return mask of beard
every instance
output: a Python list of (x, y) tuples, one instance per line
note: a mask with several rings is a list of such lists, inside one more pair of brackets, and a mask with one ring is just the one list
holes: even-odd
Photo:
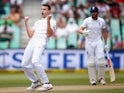
[(92, 15), (92, 18), (96, 20), (98, 17), (98, 15)]

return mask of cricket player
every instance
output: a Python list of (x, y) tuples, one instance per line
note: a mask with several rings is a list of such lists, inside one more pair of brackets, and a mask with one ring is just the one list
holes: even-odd
[(104, 57), (104, 43), (105, 45), (105, 49), (109, 49), (107, 45), (107, 33), (104, 19), (103, 19), (99, 17), (98, 16), (98, 12), (99, 14), (98, 8), (96, 6), (92, 6), (90, 11), (91, 13), (91, 17), (86, 18), (83, 22), (83, 23), (80, 28), (80, 31), (79, 32), (84, 35), (85, 35), (86, 43), (85, 42), (85, 47), (87, 55), (88, 69), (89, 80), (91, 84), (92, 85), (96, 85), (97, 81), (96, 70), (96, 63), (95, 59), (97, 59), (98, 63), (97, 61), (98, 71), (98, 81), (103, 85), (105, 85), (106, 84), (105, 79), (105, 65), (106, 63)]
[[(51, 20), (50, 11), (51, 9), (49, 5), (45, 4), (44, 3), (41, 7), (41, 12), (42, 14), (41, 19), (35, 22), (33, 28), (30, 28), (28, 24), (29, 17), (28, 16), (24, 17), (26, 18), (24, 19), (27, 33), (30, 39), (30, 40), (25, 50), (22, 61), (22, 68), (27, 78), (32, 82), (31, 86), (26, 89), (29, 90), (35, 90), (39, 86), (38, 91), (45, 91), (49, 90), (53, 88), (52, 84), (50, 84), (50, 83), (43, 67), (41, 63), (39, 63), (43, 61), (42, 60), (41, 56), (44, 50), (49, 37), (53, 35), (53, 33), (56, 29), (56, 21), (52, 19)], [(37, 74), (39, 78), (43, 84), (41, 87), (39, 87), (41, 84), (38, 79), (34, 72), (34, 68), (35, 69)]]

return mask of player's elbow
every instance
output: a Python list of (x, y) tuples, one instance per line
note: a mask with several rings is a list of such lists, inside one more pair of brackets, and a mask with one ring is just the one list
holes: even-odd
[(80, 34), (82, 34), (82, 31), (80, 30), (77, 32)]
[(29, 38), (32, 38), (32, 35), (28, 35)]
[(54, 33), (47, 33), (47, 37), (51, 37), (53, 34)]
[(53, 31), (52, 30), (48, 30), (50, 31), (47, 31), (47, 37), (51, 37), (53, 35)]

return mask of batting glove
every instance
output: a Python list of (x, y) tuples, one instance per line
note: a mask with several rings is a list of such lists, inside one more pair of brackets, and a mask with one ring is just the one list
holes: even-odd
[(105, 51), (108, 51), (108, 53), (110, 49), (109, 49), (108, 45), (105, 45), (104, 47)]
[(87, 37), (90, 31), (89, 30), (85, 30), (84, 32), (83, 30), (83, 34), (86, 38)]

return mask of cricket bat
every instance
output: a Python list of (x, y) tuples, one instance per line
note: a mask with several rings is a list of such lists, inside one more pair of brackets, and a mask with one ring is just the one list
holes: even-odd
[(114, 82), (115, 80), (115, 74), (114, 70), (110, 56), (108, 51), (106, 51), (107, 59), (108, 68), (110, 76), (110, 82)]

